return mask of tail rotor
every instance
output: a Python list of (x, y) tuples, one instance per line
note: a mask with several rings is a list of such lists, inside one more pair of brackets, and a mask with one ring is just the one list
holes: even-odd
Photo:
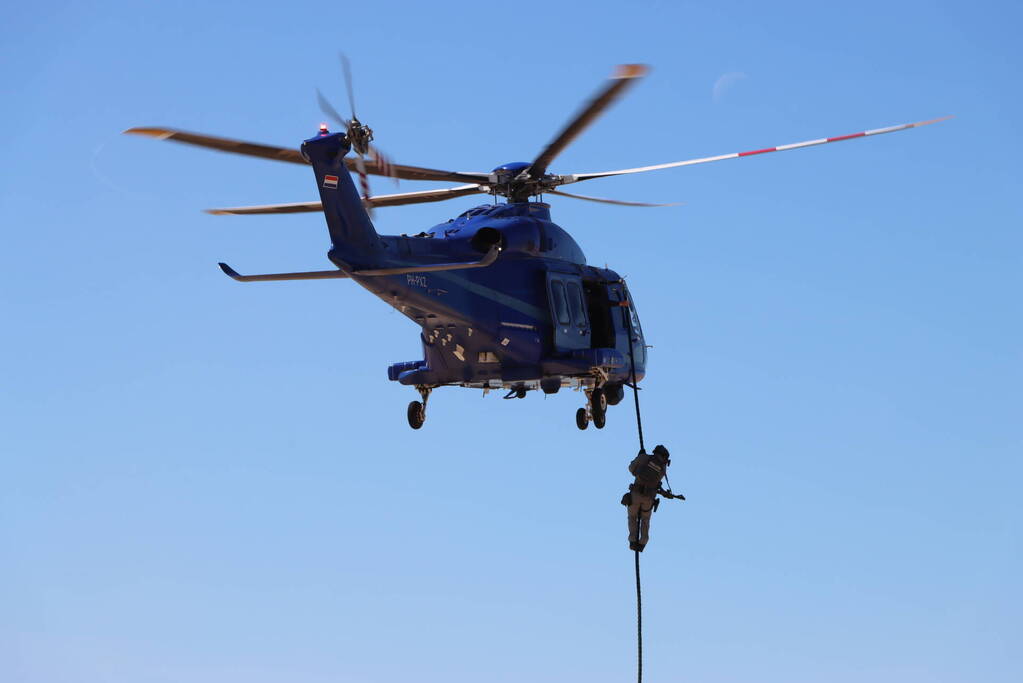
[(393, 175), (391, 161), (372, 144), (374, 138), (372, 129), (358, 120), (356, 113), (353, 83), (350, 62), (342, 52), (340, 58), (351, 111), (351, 119), (347, 119), (340, 115), (323, 94), (317, 89), (318, 104), (325, 115), (345, 128), (348, 139), (352, 149), (356, 154), (356, 168), (359, 178), (363, 199), (369, 211), (372, 211), (371, 195), (366, 165), (367, 157), (375, 166), (378, 174), (394, 177), (397, 185), (397, 178)]

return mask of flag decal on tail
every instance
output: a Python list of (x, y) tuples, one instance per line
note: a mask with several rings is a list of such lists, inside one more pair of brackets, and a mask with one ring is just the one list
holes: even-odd
[(338, 183), (338, 177), (333, 175), (325, 175), (323, 182), (322, 187), (328, 189), (337, 189)]

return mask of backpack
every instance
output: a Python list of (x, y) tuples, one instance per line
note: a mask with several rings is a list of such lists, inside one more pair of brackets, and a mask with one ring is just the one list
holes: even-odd
[(638, 480), (644, 484), (655, 487), (659, 485), (665, 473), (667, 465), (662, 459), (647, 455), (644, 462), (638, 465), (636, 469), (635, 475)]

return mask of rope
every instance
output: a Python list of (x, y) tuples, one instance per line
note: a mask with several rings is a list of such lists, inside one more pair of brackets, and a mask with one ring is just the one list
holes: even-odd
[(634, 351), (633, 334), (634, 334), (631, 319), (631, 306), (630, 301), (626, 300), (619, 303), (625, 309), (624, 314), (628, 331), (629, 347), (631, 370), (631, 386), (633, 390), (639, 439), (641, 450), (645, 450), (640, 409), (638, 391), (638, 386), (636, 376), (636, 367)]
[(639, 559), (640, 553), (637, 549), (635, 552), (635, 569), (636, 583), (637, 605), (637, 679), (638, 683), (642, 683), (642, 609), (641, 594), (640, 571), (640, 566)]
[[(629, 345), (631, 368), (631, 382), (634, 393), (636, 416), (639, 439), (641, 450), (645, 450), (640, 409), (639, 405), (638, 388), (636, 377), (635, 361), (633, 339), (633, 329), (631, 321), (631, 305), (626, 300), (623, 307), (628, 309), (625, 314), (627, 327), (629, 334)], [(667, 468), (665, 468), (665, 480), (669, 493), (671, 490), (670, 479), (668, 479)]]
[[(636, 374), (636, 367), (634, 351), (631, 303), (627, 298), (619, 303), (624, 310), (628, 332), (632, 387), (634, 397), (638, 434), (641, 450), (645, 451), (638, 391), (639, 391)], [(634, 551), (635, 559), (636, 592), (637, 600), (637, 683), (642, 683), (642, 667), (643, 663), (642, 650), (642, 610), (640, 568), (640, 550)], [(642, 529), (642, 519), (639, 519), (637, 528)]]

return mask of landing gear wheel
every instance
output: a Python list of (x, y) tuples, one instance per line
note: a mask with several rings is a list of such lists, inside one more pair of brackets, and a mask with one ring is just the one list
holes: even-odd
[(590, 405), (590, 416), (596, 428), (603, 429), (606, 423), (607, 396), (602, 388), (596, 387), (590, 393), (589, 401)]
[(417, 430), (421, 428), (425, 422), (426, 417), (425, 412), (425, 406), (420, 401), (413, 401), (408, 404), (407, 415), (409, 426), (413, 429)]
[(589, 419), (585, 408), (579, 408), (576, 413), (576, 424), (579, 430), (586, 430), (589, 423)]

